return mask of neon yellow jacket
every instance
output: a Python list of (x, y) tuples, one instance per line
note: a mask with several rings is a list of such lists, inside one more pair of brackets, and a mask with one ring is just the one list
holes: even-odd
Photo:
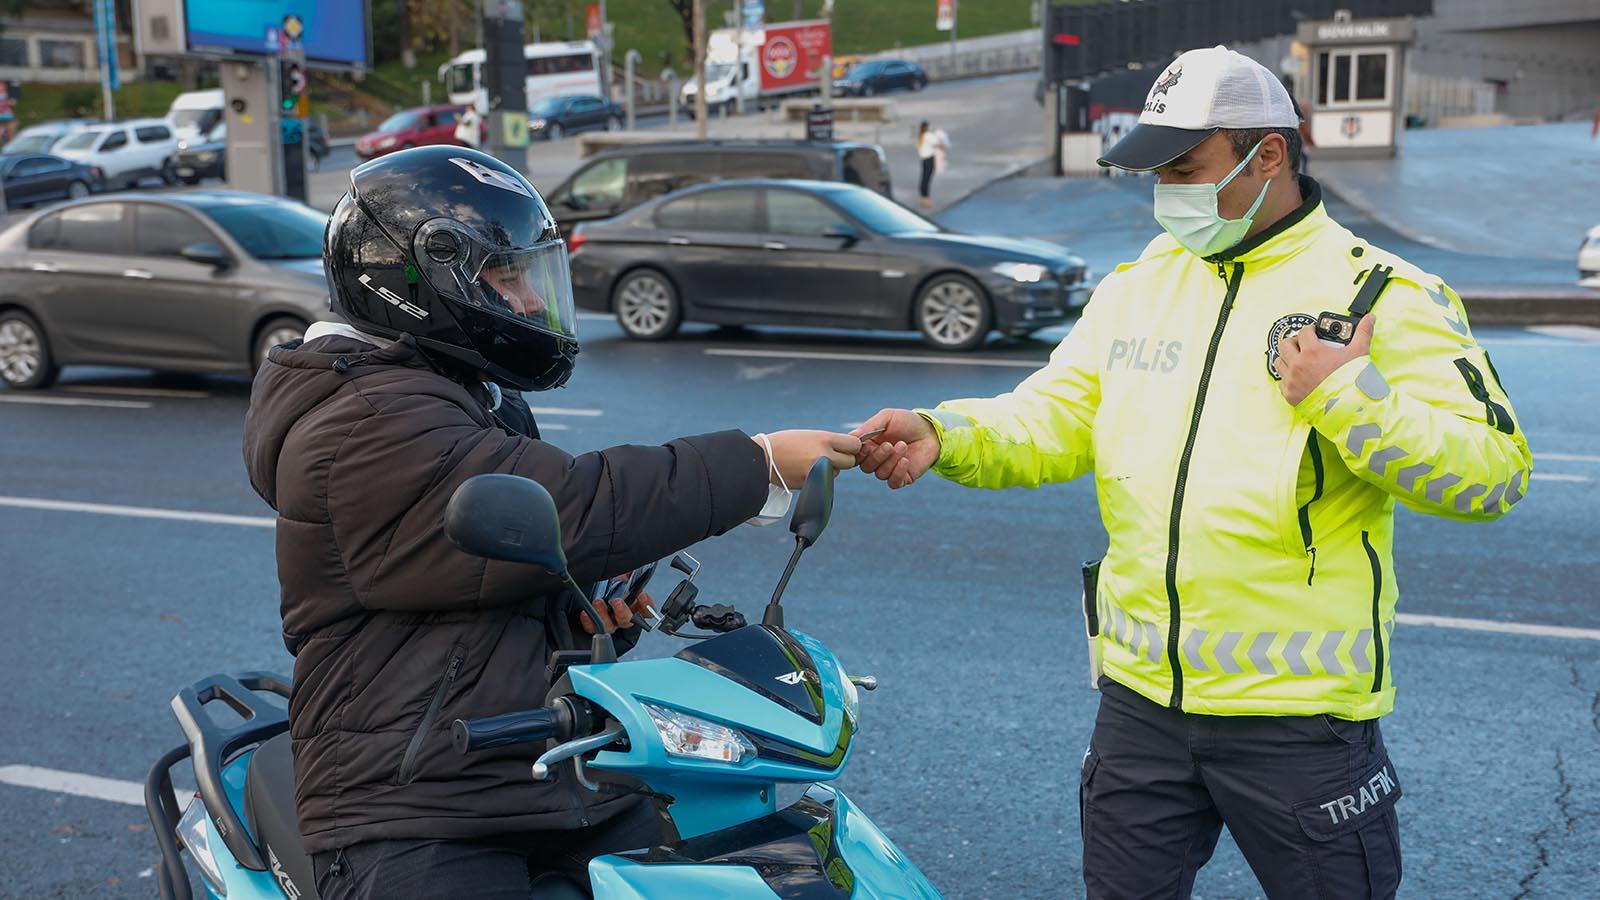
[[(1315, 181), (1304, 179), (1305, 204), (1272, 228), (1217, 258), (1202, 260), (1163, 235), (1101, 282), (1081, 319), (1045, 366), (1002, 397), (950, 401), (923, 413), (941, 434), (936, 473), (967, 486), (997, 488), (1063, 482), (1093, 471), (1109, 545), (1098, 576), (1099, 645), (1107, 675), (1156, 702), (1204, 714), (1327, 714), (1359, 721), (1393, 710), (1390, 640), (1397, 596), (1392, 557), (1394, 501), (1421, 512), (1464, 520), (1497, 519), (1523, 498), (1532, 455), (1486, 353), (1472, 338), (1460, 299), (1437, 278), (1358, 238), (1326, 216)], [(1344, 313), (1357, 292), (1356, 282), (1376, 262), (1395, 268), (1373, 309), (1377, 323), (1371, 353), (1337, 369), (1296, 408), (1286, 403), (1269, 368), (1269, 349), (1283, 329), (1301, 326), (1324, 310)]]

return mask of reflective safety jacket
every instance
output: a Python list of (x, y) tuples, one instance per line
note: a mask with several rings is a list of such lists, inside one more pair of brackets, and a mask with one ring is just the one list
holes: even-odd
[[(1067, 481), (1092, 471), (1109, 542), (1093, 598), (1105, 674), (1154, 701), (1202, 714), (1330, 715), (1355, 721), (1381, 716), (1393, 709), (1390, 640), (1398, 595), (1391, 556), (1395, 500), (1417, 511), (1463, 520), (1497, 519), (1524, 497), (1532, 465), (1530, 450), (1487, 354), (1471, 335), (1461, 301), (1441, 280), (1356, 237), (1326, 216), (1317, 183), (1302, 176), (1303, 205), (1273, 227), (1214, 258), (1200, 259), (1163, 235), (1101, 282), (1081, 319), (1045, 366), (1002, 397), (950, 401), (923, 413), (941, 434), (936, 473), (966, 486), (998, 488)], [(1377, 321), (1371, 352), (1340, 367), (1296, 407), (1285, 402), (1271, 367), (1278, 338), (1328, 311), (1345, 313), (1375, 262), (1394, 268), (1373, 309)]]

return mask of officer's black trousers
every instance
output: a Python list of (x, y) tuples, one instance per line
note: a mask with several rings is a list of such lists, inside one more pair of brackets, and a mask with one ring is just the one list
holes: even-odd
[(1401, 877), (1401, 859), (1394, 805), (1401, 791), (1376, 721), (1352, 722), (1325, 716), (1210, 716), (1184, 713), (1153, 702), (1103, 677), (1102, 699), (1081, 774), (1080, 807), (1087, 895), (1094, 900), (1122, 900), (1188, 898), (1198, 871), (1209, 859), (1225, 824), (1269, 897), (1302, 900), (1394, 897)]

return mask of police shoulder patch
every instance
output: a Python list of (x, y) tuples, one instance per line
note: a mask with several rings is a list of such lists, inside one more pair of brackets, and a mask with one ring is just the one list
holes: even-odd
[(1306, 327), (1314, 327), (1317, 320), (1314, 316), (1302, 313), (1294, 313), (1282, 317), (1275, 321), (1269, 330), (1267, 338), (1267, 358), (1266, 362), (1269, 375), (1274, 380), (1281, 380), (1281, 376), (1276, 371), (1275, 366), (1279, 356), (1278, 346), (1280, 341)]

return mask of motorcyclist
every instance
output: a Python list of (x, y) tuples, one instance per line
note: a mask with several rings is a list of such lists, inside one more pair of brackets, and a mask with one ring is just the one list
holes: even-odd
[[(243, 439), (252, 487), (278, 512), (276, 539), (284, 639), (297, 662), (290, 713), (298, 819), (322, 898), (528, 897), (557, 874), (585, 884), (585, 861), (596, 854), (659, 842), (663, 819), (652, 800), (614, 784), (606, 794), (585, 789), (566, 770), (547, 783), (530, 778), (528, 745), (458, 756), (450, 746), (450, 722), (542, 706), (549, 688), (548, 659), (553, 649), (581, 649), (573, 635), (596, 624), (553, 575), (537, 567), (471, 557), (453, 547), (441, 531), (445, 506), (457, 486), (478, 473), (512, 473), (538, 480), (556, 500), (571, 574), (584, 585), (629, 570), (757, 517), (781, 515), (792, 486), (821, 455), (849, 467), (860, 447), (858, 439), (814, 430), (755, 436), (732, 430), (680, 438), (661, 446), (620, 446), (572, 457), (543, 439), (519, 390), (548, 390), (568, 380), (578, 350), (565, 247), (544, 201), (522, 174), (470, 148), (436, 146), (395, 153), (357, 168), (325, 231), (325, 260), (332, 309), (343, 321), (314, 324), (303, 342), (274, 348), (254, 381)], [(607, 629), (629, 625), (633, 609), (592, 607)]]

